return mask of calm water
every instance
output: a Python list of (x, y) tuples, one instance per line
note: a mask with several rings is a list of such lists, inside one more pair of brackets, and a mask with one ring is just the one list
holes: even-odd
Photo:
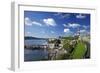
[[(48, 52), (42, 49), (37, 50), (33, 50), (25, 49), (24, 52), (24, 61), (36, 61), (48, 59)], [(30, 44), (30, 46), (33, 45), (44, 45), (48, 44), (46, 40), (39, 40), (36, 39), (32, 40), (25, 40), (25, 43), (24, 44), (29, 46)]]
[(47, 40), (41, 40), (43, 39), (37, 40), (39, 39), (32, 39), (34, 40), (30, 39), (32, 40), (25, 40), (24, 43), (26, 45), (47, 45), (47, 43), (48, 45)]

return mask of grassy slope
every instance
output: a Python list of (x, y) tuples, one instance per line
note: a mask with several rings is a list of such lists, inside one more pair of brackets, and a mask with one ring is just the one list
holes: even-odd
[(71, 58), (74, 59), (82, 59), (83, 58), (86, 51), (87, 50), (84, 43), (80, 42), (79, 41), (73, 52), (72, 53)]

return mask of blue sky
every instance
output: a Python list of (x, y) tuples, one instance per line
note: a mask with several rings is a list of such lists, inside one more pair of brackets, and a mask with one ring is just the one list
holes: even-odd
[(78, 31), (82, 34), (90, 34), (90, 14), (78, 13), (70, 13), (54, 12), (48, 12), (32, 11), (24, 11), (24, 18), (25, 32), (25, 36), (30, 36), (44, 38), (55, 38), (61, 36), (71, 36), (76, 34), (79, 28), (80, 31)]

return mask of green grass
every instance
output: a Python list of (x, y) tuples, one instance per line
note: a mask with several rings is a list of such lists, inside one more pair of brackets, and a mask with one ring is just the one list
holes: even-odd
[(62, 39), (71, 40), (75, 39), (73, 38), (75, 37), (62, 37)]
[(78, 42), (70, 57), (73, 59), (82, 59), (84, 56), (87, 49), (86, 50), (85, 43), (81, 42)]

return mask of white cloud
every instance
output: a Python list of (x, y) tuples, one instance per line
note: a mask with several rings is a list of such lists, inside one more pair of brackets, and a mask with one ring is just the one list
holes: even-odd
[(83, 35), (90, 35), (90, 31), (88, 31), (84, 29), (82, 30), (80, 30), (80, 34)]
[(68, 23), (68, 26), (74, 28), (80, 27), (80, 24), (74, 23)]
[(76, 14), (76, 18), (82, 19), (86, 17), (85, 15), (79, 14), (77, 16)]
[(69, 36), (73, 35), (73, 33), (70, 29), (66, 28), (64, 30), (64, 34), (65, 36)]
[(67, 24), (63, 24), (64, 27), (68, 27), (68, 25)]
[(67, 14), (61, 13), (56, 13), (53, 15), (58, 16), (62, 19), (62, 18), (66, 18), (70, 17), (70, 14), (66, 13)]
[(65, 27), (64, 32), (70, 33), (68, 32), (71, 32), (70, 29), (66, 28)]
[(89, 28), (89, 26), (83, 25), (83, 29), (84, 27), (85, 29)]
[(56, 23), (54, 19), (52, 18), (46, 18), (48, 19), (43, 19), (43, 22), (48, 26), (56, 26)]
[(42, 24), (35, 21), (34, 21), (31, 23), (37, 25), (42, 26)]
[(83, 29), (84, 30), (80, 30), (80, 33), (85, 33), (87, 31)]
[(27, 17), (25, 19), (25, 25), (31, 26), (32, 25), (32, 21)]
[(25, 25), (30, 26), (35, 25), (42, 26), (42, 24), (36, 21), (32, 21), (30, 18), (26, 17), (25, 20)]
[(61, 18), (69, 18), (70, 16), (70, 14), (65, 14), (63, 15), (62, 13)]

